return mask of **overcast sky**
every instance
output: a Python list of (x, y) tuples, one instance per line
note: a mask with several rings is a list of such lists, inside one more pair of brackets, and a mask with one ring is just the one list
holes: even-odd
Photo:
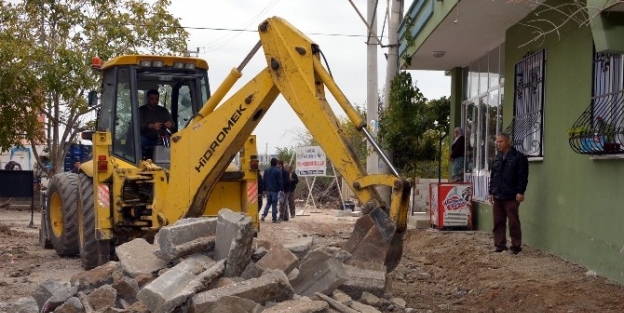
[[(199, 57), (206, 59), (209, 65), (209, 75), (212, 91), (216, 89), (233, 67), (237, 67), (260, 37), (254, 31), (259, 23), (268, 17), (277, 16), (284, 18), (318, 44), (326, 57), (335, 80), (352, 104), (365, 107), (367, 94), (366, 59), (366, 27), (348, 0), (177, 0), (172, 2), (170, 12), (175, 16), (181, 18), (181, 25), (188, 27), (213, 28), (209, 29), (188, 29), (190, 36), (188, 44), (190, 51), (200, 47)], [(262, 120), (254, 132), (257, 137), (259, 153), (274, 153), (277, 147), (293, 147), (296, 142), (296, 134), (305, 133), (304, 126), (285, 100), (280, 96)], [(411, 74), (426, 98), (432, 99), (450, 95), (450, 78), (444, 76), (443, 72), (412, 71)], [(237, 90), (266, 66), (262, 53), (258, 52), (243, 71), (243, 76), (233, 88), (232, 92)], [(386, 65), (384, 54), (385, 50), (380, 48), (378, 52), (378, 72), (379, 90), (384, 88)], [(386, 1), (379, 1), (378, 16), (378, 34), (382, 32), (381, 28), (386, 10)], [(366, 0), (355, 0), (354, 2), (363, 15), (366, 16)], [(329, 101), (337, 115), (345, 115), (327, 91)], [(217, 29), (252, 30), (252, 32), (213, 30)], [(412, 1), (406, 0), (405, 7), (409, 7)], [(387, 44), (387, 37), (381, 41)], [(388, 34), (386, 25), (384, 36)]]

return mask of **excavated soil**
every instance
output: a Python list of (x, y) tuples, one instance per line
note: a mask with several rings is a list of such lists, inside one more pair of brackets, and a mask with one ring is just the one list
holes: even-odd
[[(410, 230), (405, 239), (403, 260), (392, 274), (393, 280), (393, 296), (404, 298), (409, 308), (414, 308), (418, 312), (624, 312), (624, 287), (599, 276), (588, 274), (588, 270), (527, 246), (520, 255), (492, 252), (490, 234), (478, 232), (442, 232), (430, 230)], [(37, 239), (37, 229), (28, 228), (30, 212), (1, 209), (0, 214), (0, 296), (0, 301), (14, 301), (22, 297), (31, 295), (38, 284), (47, 279), (68, 280), (72, 275), (81, 271), (79, 258), (59, 258), (54, 251), (40, 248)], [(313, 236), (317, 246), (346, 240), (357, 217), (337, 217), (337, 210), (321, 209), (317, 213), (307, 212), (307, 216), (298, 216), (290, 221), (275, 224), (268, 222), (262, 223), (259, 239), (282, 243), (290, 242), (301, 236)], [(33, 221), (38, 221), (40, 217), (36, 213)]]

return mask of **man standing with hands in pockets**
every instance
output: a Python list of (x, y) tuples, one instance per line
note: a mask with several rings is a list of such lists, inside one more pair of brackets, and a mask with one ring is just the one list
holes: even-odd
[(526, 156), (511, 146), (510, 136), (505, 133), (499, 133), (496, 137), (496, 147), (499, 152), (493, 160), (490, 177), (489, 190), (489, 202), (493, 204), (493, 212), (494, 226), (493, 230), (494, 244), (496, 248), (495, 252), (501, 252), (507, 250), (506, 233), (506, 224), (508, 218), (509, 220), (509, 231), (511, 239), (511, 253), (516, 254), (522, 251), (522, 241), (521, 226), (519, 216), (519, 205), (524, 199), (524, 195), (528, 182), (528, 161)]

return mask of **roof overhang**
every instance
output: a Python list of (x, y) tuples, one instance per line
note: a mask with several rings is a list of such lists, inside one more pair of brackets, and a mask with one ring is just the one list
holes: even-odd
[(543, 1), (514, 1), (496, 0), (484, 2), (483, 0), (461, 0), (452, 8), (430, 34), (421, 33), (417, 36), (427, 36), (412, 56), (410, 65), (405, 64), (403, 68), (413, 70), (449, 70), (455, 67), (463, 67), (504, 41), (506, 30), (523, 19)]

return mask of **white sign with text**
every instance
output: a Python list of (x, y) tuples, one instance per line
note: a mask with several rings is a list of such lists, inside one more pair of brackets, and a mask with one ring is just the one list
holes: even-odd
[(320, 146), (305, 146), (303, 147), (298, 147), (295, 149), (296, 153), (296, 174), (299, 176), (325, 176), (326, 174), (327, 164), (326, 155)]

